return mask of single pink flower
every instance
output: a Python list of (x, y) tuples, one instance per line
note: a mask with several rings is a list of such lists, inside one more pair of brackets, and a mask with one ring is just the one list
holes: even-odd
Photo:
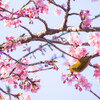
[(61, 10), (56, 8), (54, 12), (55, 15), (58, 16), (61, 14)]
[(7, 9), (9, 8), (9, 0), (6, 0), (4, 3), (4, 8)]
[(31, 100), (30, 95), (31, 94), (25, 94), (25, 96), (21, 99), (24, 100)]

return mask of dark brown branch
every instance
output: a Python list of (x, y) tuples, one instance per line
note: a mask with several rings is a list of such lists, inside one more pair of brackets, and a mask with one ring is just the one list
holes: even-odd
[(100, 27), (86, 27), (83, 29), (82, 29), (78, 26), (74, 26), (76, 27), (67, 27), (65, 30), (69, 32), (75, 32), (79, 31), (84, 32), (89, 32), (100, 31)]
[[(71, 44), (69, 44), (69, 42), (64, 42), (64, 43), (60, 41), (49, 40), (47, 39), (47, 41), (50, 41), (51, 43), (61, 44), (61, 45), (71, 45)], [(24, 55), (21, 59), (18, 60), (21, 60), (22, 58), (24, 58), (35, 52), (38, 50), (38, 48), (28, 53), (26, 55)], [(88, 43), (83, 43), (82, 46), (90, 46)], [(48, 43), (46, 43), (46, 44), (42, 45), (43, 48), (43, 47), (48, 45)], [(73, 46), (73, 45), (72, 45)]]
[(91, 90), (89, 91), (94, 95), (99, 99), (100, 99), (100, 97), (95, 93)]
[(65, 16), (63, 21), (62, 28), (65, 28), (67, 26), (68, 14), (70, 10), (70, 0), (68, 0), (67, 3), (67, 9), (65, 13)]
[(66, 11), (66, 9), (60, 5), (58, 4), (57, 4), (51, 0), (46, 0), (48, 1), (52, 4), (55, 5), (55, 6), (60, 8), (64, 11)]
[(38, 64), (42, 64), (46, 63), (46, 61), (42, 61), (35, 63), (31, 64), (27, 64), (20, 62), (9, 55), (4, 52), (2, 52), (2, 53), (12, 59), (12, 60), (17, 61), (15, 62), (25, 66), (33, 66)]
[(0, 87), (0, 91), (1, 91), (6, 94), (9, 95), (13, 96), (14, 97), (19, 98), (19, 95), (17, 94), (11, 94), (10, 92), (10, 94), (5, 91), (1, 88)]
[(34, 87), (35, 84), (36, 86), (35, 81), (33, 81), (29, 78), (27, 77), (26, 79), (31, 82), (31, 83)]
[(100, 17), (100, 14), (97, 15), (93, 18), (91, 19), (93, 20), (99, 17)]
[[(30, 0), (19, 9), (21, 9), (28, 5), (29, 4), (31, 4), (29, 3), (33, 1)], [(19, 10), (15, 11), (18, 12), (19, 12)]]
[(46, 32), (48, 30), (48, 26), (46, 22), (47, 21), (45, 21), (39, 17), (35, 18), (39, 20), (42, 22), (43, 22), (43, 23), (45, 26)]
[(33, 39), (33, 34), (32, 33), (29, 29), (24, 26), (20, 25), (20, 27), (21, 27), (27, 31), (31, 36)]
[(44, 38), (45, 41), (51, 45), (64, 54), (65, 54), (69, 56), (79, 60), (79, 59), (69, 54), (62, 50), (52, 43)]
[(14, 13), (9, 11), (4, 8), (0, 7), (0, 11), (7, 12), (13, 15)]
[(32, 71), (28, 71), (28, 73), (33, 73), (41, 71), (50, 70), (48, 69), (53, 69), (55, 67), (51, 67), (49, 68), (41, 69)]
[(94, 68), (99, 68), (97, 66), (93, 65), (91, 63), (88, 65)]
[[(37, 51), (38, 49), (38, 48), (28, 53), (18, 60), (22, 60), (21, 59), (26, 57), (31, 54)], [(46, 46), (48, 44), (44, 44), (42, 47)]]
[(29, 0), (28, 2), (21, 7), (21, 9), (28, 5), (31, 1), (32, 3), (32, 0)]
[[(48, 29), (47, 33), (45, 30), (40, 32), (35, 33), (33, 37), (33, 38), (29, 35), (17, 38), (15, 41), (15, 42), (19, 42), (20, 41), (23, 45), (23, 43), (27, 43), (33, 41), (45, 41), (41, 38), (47, 35), (51, 35), (56, 34), (56, 33), (65, 31), (70, 32), (75, 32), (79, 31), (86, 32), (90, 32), (99, 31), (100, 33), (100, 27), (86, 28), (82, 29), (78, 26), (74, 27), (67, 27), (64, 29), (58, 28), (52, 29)], [(0, 51), (3, 51), (4, 48), (6, 48), (6, 43), (4, 43), (0, 45)]]
[(77, 13), (70, 13), (68, 14), (69, 16), (74, 15), (80, 15)]

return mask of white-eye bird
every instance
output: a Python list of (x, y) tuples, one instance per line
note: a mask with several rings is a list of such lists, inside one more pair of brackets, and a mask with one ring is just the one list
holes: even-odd
[(93, 54), (95, 55), (86, 56), (86, 55), (81, 58), (74, 64), (70, 66), (69, 65), (69, 70), (72, 72), (81, 72), (90, 64), (90, 60), (94, 57), (98, 55), (99, 54)]

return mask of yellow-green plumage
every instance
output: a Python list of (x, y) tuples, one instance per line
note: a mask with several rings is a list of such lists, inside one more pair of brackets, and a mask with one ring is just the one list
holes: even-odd
[(85, 56), (83, 57), (76, 62), (76, 63), (71, 66), (69, 66), (69, 70), (75, 72), (80, 72), (84, 70), (89, 64), (91, 59), (92, 59), (93, 56)]

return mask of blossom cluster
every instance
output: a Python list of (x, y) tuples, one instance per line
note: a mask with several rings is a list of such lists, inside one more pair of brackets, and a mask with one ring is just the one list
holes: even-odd
[[(70, 54), (70, 55), (80, 59), (81, 57), (87, 54), (87, 50), (84, 48), (80, 46), (76, 47), (75, 49), (75, 47), (71, 47), (67, 48), (66, 52)], [(67, 61), (69, 62), (67, 63), (72, 63), (77, 61), (77, 60), (71, 57), (69, 57)]]
[(30, 96), (31, 95), (26, 93), (22, 100), (31, 100)]
[(93, 75), (97, 80), (100, 84), (100, 65), (96, 64), (93, 65), (98, 67), (96, 69), (95, 67), (94, 75)]
[[(11, 11), (10, 12), (8, 11), (8, 14), (7, 12), (5, 16), (0, 16), (1, 21), (2, 20), (6, 20), (4, 22), (4, 26), (9, 27), (14, 26), (14, 28), (16, 28), (20, 26), (21, 20), (17, 19), (20, 17), (25, 17), (25, 16), (29, 17), (29, 19), (33, 18), (37, 18), (39, 15), (39, 13), (44, 13), (48, 14), (48, 7), (44, 2), (43, 0), (34, 0), (36, 1), (31, 1), (35, 3), (35, 6), (30, 7), (28, 8), (24, 7), (19, 10), (15, 12)], [(4, 2), (4, 3), (3, 5), (1, 1), (0, 4), (0, 5), (4, 7), (3, 8), (8, 10), (9, 7), (9, 3), (8, 0)], [(0, 11), (0, 14), (3, 14), (3, 11)], [(16, 15), (18, 17), (13, 17), (13, 15)], [(29, 22), (32, 23), (34, 22)]]
[(58, 71), (58, 68), (56, 64), (55, 66), (55, 61), (54, 60), (48, 61), (50, 60), (46, 60), (45, 63), (46, 63), (45, 66), (46, 67), (50, 66), (49, 65), (53, 66), (53, 69), (57, 71)]
[(5, 50), (6, 48), (8, 53), (10, 49), (11, 53), (13, 50), (16, 50), (16, 46), (20, 46), (21, 44), (21, 42), (16, 42), (13, 36), (9, 36), (11, 37), (6, 37), (6, 43), (5, 41), (6, 45), (6, 46)]
[(17, 88), (18, 85), (21, 89), (27, 90), (25, 91), (30, 91), (36, 93), (39, 88), (40, 87), (38, 83), (41, 81), (38, 79), (38, 77), (31, 78), (31, 82), (28, 78), (27, 80), (28, 74), (28, 67), (27, 63), (28, 65), (28, 60), (25, 58), (24, 58), (18, 62), (23, 63), (24, 63), (24, 65), (20, 64), (17, 63), (9, 58), (2, 59), (2, 57), (0, 57), (0, 69), (1, 67), (0, 72), (1, 76), (0, 74), (0, 79), (4, 79), (1, 81), (7, 82), (9, 84), (13, 84), (15, 89), (16, 88)]
[(20, 26), (21, 21), (19, 19), (15, 19), (13, 20), (7, 19), (6, 21), (5, 19), (4, 26), (9, 27), (14, 26), (14, 28), (16, 28)]
[(62, 74), (62, 79), (64, 84), (65, 84), (67, 80), (68, 84), (69, 85), (70, 85), (74, 82), (76, 82), (74, 86), (76, 86), (74, 87), (80, 91), (82, 91), (83, 87), (85, 90), (89, 90), (87, 91), (91, 90), (92, 84), (88, 82), (88, 80), (83, 76), (79, 73), (76, 73), (78, 74), (74, 74), (72, 77), (68, 77), (68, 75), (64, 74)]
[(81, 45), (82, 45), (82, 39), (80, 39), (78, 34), (76, 34), (73, 36), (70, 35), (67, 40), (70, 44)]
[(82, 9), (80, 13), (81, 14), (79, 14), (81, 18), (82, 22), (82, 28), (84, 29), (86, 27), (91, 27), (91, 25), (90, 25), (92, 21), (89, 17), (89, 10), (83, 11)]
[(98, 32), (92, 32), (94, 33), (90, 33), (88, 36), (90, 46), (93, 46), (94, 48), (94, 53), (98, 53), (100, 56), (100, 33)]
[[(9, 27), (14, 26), (16, 28), (20, 26), (21, 21), (18, 19), (13, 19), (13, 14), (12, 16), (13, 12), (11, 10), (12, 14), (10, 13), (6, 13), (6, 15), (1, 17), (0, 18), (0, 19), (4, 20), (2, 19), (5, 19), (4, 24), (4, 26)], [(0, 4), (4, 9), (8, 9), (9, 7), (9, 0), (6, 0), (3, 5), (1, 1)], [(3, 14), (3, 11), (0, 11), (0, 14)], [(8, 10), (8, 12), (9, 12), (9, 11)]]
[(34, 2), (35, 4), (35, 8), (34, 6), (29, 8), (24, 7), (24, 8), (21, 9), (14, 13), (19, 17), (20, 16), (28, 16), (30, 18), (37, 18), (39, 15), (39, 11), (40, 13), (44, 13), (48, 14), (48, 7), (44, 2), (43, 0), (35, 0)]
[[(80, 45), (82, 45), (82, 40), (79, 36), (78, 34), (73, 35), (75, 36), (70, 35), (67, 40), (69, 43), (69, 44), (73, 45), (71, 46), (68, 48), (67, 48), (66, 52), (72, 56), (73, 56), (80, 59), (81, 57), (87, 54), (87, 52), (86, 48), (84, 48)], [(77, 61), (78, 60), (71, 57), (69, 57), (67, 61), (68, 65), (69, 63), (73, 63)]]

